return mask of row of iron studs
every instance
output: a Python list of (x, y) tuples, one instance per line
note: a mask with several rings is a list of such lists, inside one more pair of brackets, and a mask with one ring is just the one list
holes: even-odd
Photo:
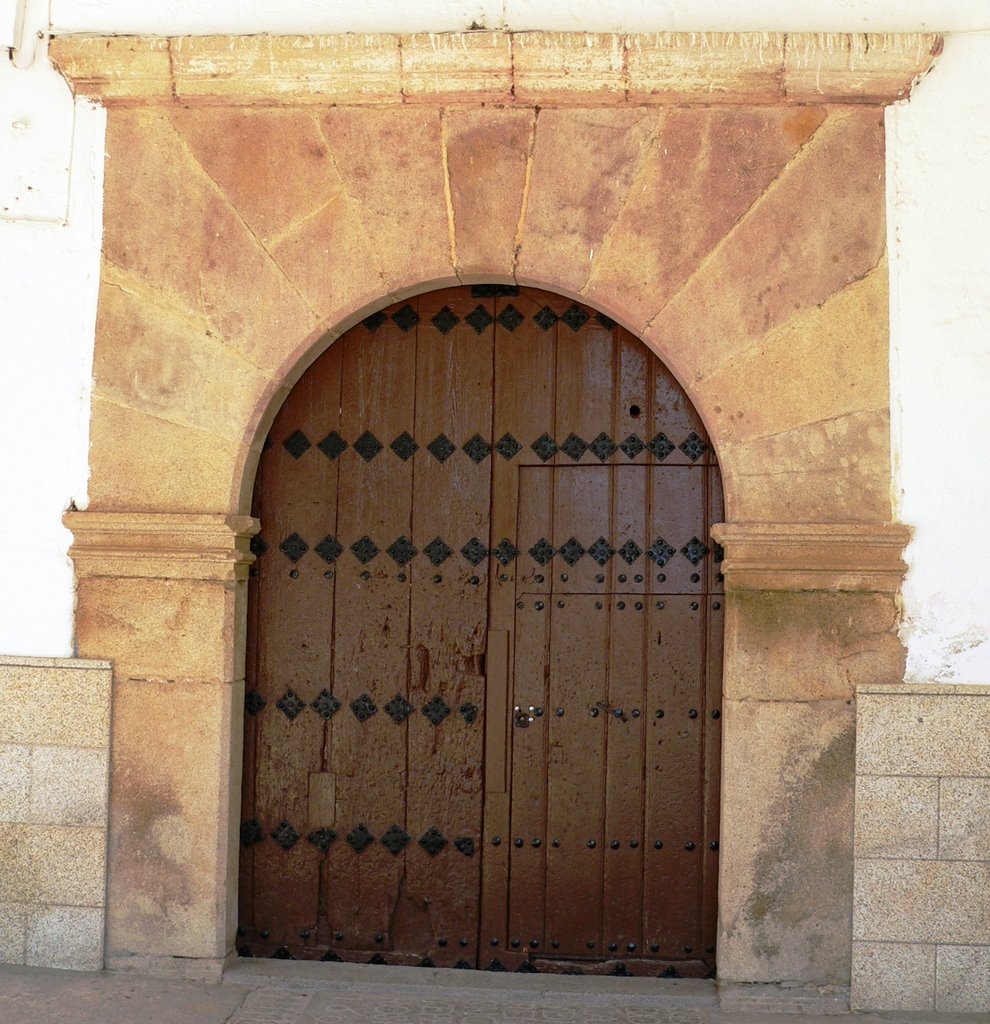
[[(618, 449), (631, 461), (646, 449), (661, 463), (675, 450), (675, 446), (662, 431), (649, 441), (645, 441), (634, 433), (618, 444), (606, 432), (601, 432), (590, 443), (572, 432), (560, 445), (546, 431), (529, 446), (543, 463), (561, 451), (577, 463), (589, 451), (604, 464)], [(350, 446), (365, 462), (370, 462), (386, 447), (374, 434), (366, 429), (351, 446), (335, 429), (315, 445), (331, 461), (337, 460)], [(460, 449), (476, 464), (480, 465), (490, 454), (493, 448), (508, 462), (525, 447), (508, 431), (493, 446), (476, 432)], [(441, 465), (457, 451), (457, 445), (443, 432), (426, 445), (426, 449)], [(296, 429), (281, 443), (294, 460), (300, 459), (314, 445), (301, 429)], [(421, 447), (407, 431), (403, 431), (388, 446), (401, 461), (408, 461)], [(709, 446), (693, 431), (678, 447), (694, 463), (704, 454)]]
[[(342, 706), (341, 701), (328, 690), (324, 688), (309, 705), (324, 720), (329, 721)], [(453, 711), (440, 696), (436, 695), (428, 701), (419, 709), (435, 728)], [(380, 710), (369, 693), (365, 692), (350, 702), (349, 706), (356, 719), (363, 724)], [(276, 707), (292, 722), (308, 705), (291, 688), (276, 703)], [(417, 710), (397, 693), (384, 707), (385, 712), (398, 726)], [(257, 715), (268, 703), (257, 690), (253, 689), (245, 694), (245, 710), (252, 716)], [(477, 719), (480, 710), (476, 704), (466, 702), (461, 704), (458, 710), (465, 722), (472, 725)]]

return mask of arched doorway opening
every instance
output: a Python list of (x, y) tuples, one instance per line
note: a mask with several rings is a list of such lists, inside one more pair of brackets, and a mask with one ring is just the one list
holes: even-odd
[(325, 351), (299, 381), (274, 420), (256, 478), (253, 512), (262, 523), (250, 585), (238, 947), (243, 955), (532, 971), (704, 976), (715, 964), (721, 690), (722, 580), (708, 528), (723, 518), (719, 467), (700, 418), (674, 377), (641, 342), (596, 310), (549, 292), (484, 284), (429, 293), (374, 313)]

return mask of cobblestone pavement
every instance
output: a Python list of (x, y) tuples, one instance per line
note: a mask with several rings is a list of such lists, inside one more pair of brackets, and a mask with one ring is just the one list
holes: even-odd
[(325, 965), (241, 963), (228, 972), (222, 984), (157, 979), (122, 973), (88, 973), (0, 966), (0, 1024), (965, 1024), (990, 1024), (990, 1014), (851, 1014), (843, 1011), (842, 995), (751, 986), (718, 992), (712, 982), (657, 983), (649, 979), (602, 979), (487, 976), (445, 971), (403, 975), (402, 970), (339, 965), (345, 970), (327, 971)]

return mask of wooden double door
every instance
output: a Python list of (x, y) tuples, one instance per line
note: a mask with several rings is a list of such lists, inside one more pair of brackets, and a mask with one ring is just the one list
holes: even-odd
[(328, 348), (296, 385), (273, 424), (256, 477), (254, 512), (262, 522), (250, 584), (238, 948), (243, 955), (515, 970), (703, 975), (714, 969), (720, 745), (721, 575), (708, 528), (722, 516), (718, 467), (700, 420), (680, 386), (643, 344), (596, 311), (555, 295), (502, 285), (433, 292), (376, 313)]

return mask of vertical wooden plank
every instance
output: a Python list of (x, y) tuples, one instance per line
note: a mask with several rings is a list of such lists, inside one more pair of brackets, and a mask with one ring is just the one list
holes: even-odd
[[(511, 633), (508, 671), (512, 679), (519, 653), (515, 624), (517, 589), (549, 590), (545, 571), (531, 557), (528, 550), (549, 526), (549, 504), (552, 481), (547, 479), (540, 484), (547, 490), (543, 503), (534, 505), (541, 519), (530, 523), (518, 507), (519, 478), (524, 466), (544, 464), (532, 447), (544, 434), (553, 435), (555, 331), (543, 329), (535, 319), (543, 306), (538, 295), (525, 292), (496, 300), (493, 406), (493, 426), (491, 547), (503, 553), (493, 561), (489, 592), (490, 627)], [(510, 855), (514, 855), (510, 831), (512, 782), (507, 793), (487, 793), (485, 800), (481, 931), (490, 959), (497, 959), (509, 945)], [(516, 735), (509, 717), (505, 723), (511, 748)], [(511, 752), (508, 767), (510, 778), (519, 752)], [(510, 688), (510, 693), (525, 687), (519, 679)], [(506, 713), (511, 716), (511, 699)]]
[[(408, 700), (419, 711), (408, 718), (408, 829), (414, 840), (436, 828), (447, 844), (433, 856), (415, 840), (408, 846), (403, 890), (396, 916), (395, 940), (407, 949), (420, 950), (438, 965), (476, 963), (481, 842), (485, 687), (482, 665), (488, 626), (487, 617), (491, 488), (492, 302), (487, 302), (488, 321), (471, 316), (479, 303), (462, 289), (431, 293), (420, 298), (416, 372), (415, 436), (421, 447), (410, 460), (415, 467), (412, 538), (420, 553), (410, 565), (412, 606), (409, 644), (412, 661)], [(442, 462), (427, 446), (442, 434), (457, 446)], [(433, 708), (444, 717), (434, 725), (428, 714)]]
[[(404, 858), (385, 849), (379, 839), (392, 825), (405, 826), (405, 734), (382, 710), (395, 693), (404, 693), (408, 671), (409, 588), (402, 569), (386, 550), (411, 532), (412, 467), (391, 449), (390, 444), (414, 423), (415, 333), (401, 315), (406, 304), (398, 304), (373, 331), (361, 324), (342, 339), (341, 433), (351, 446), (339, 457), (338, 530), (345, 550), (337, 561), (334, 631), (334, 693), (342, 706), (332, 719), (331, 770), (336, 777), (336, 840), (327, 862), (333, 886), (327, 897), (329, 920), (336, 948), (379, 951), (390, 946), (389, 926), (398, 896)], [(347, 834), (356, 835), (362, 825), (376, 839), (360, 853), (347, 844)], [(362, 722), (351, 706), (359, 707), (366, 694), (377, 710)]]
[(606, 701), (610, 709), (606, 763), (605, 798), (603, 913), (603, 936), (607, 951), (623, 955), (642, 955), (643, 850), (644, 754), (644, 731), (649, 720), (644, 691), (646, 629), (649, 618), (645, 595), (610, 595), (607, 602), (610, 621), (608, 652), (608, 694)]
[(317, 942), (318, 900), (322, 854), (305, 839), (309, 832), (307, 789), (308, 773), (323, 766), (325, 722), (309, 705), (330, 682), (332, 671), (331, 619), (334, 579), (325, 575), (330, 567), (314, 550), (325, 535), (333, 532), (337, 469), (317, 446), (335, 424), (326, 414), (327, 396), (339, 393), (340, 355), (332, 346), (305, 374), (276, 417), (270, 434), (271, 444), (263, 456), (264, 467), (257, 505), (262, 523), (261, 535), (268, 547), (257, 562), (257, 630), (265, 639), (256, 652), (256, 690), (267, 703), (255, 718), (255, 814), (264, 836), (254, 853), (255, 923), (264, 948), (301, 948)]
[(491, 629), (488, 633), (486, 653), (485, 740), (485, 791), (490, 794), (504, 794), (507, 790), (507, 751), (509, 718), (509, 631)]
[(644, 941), (660, 956), (679, 959), (698, 954), (700, 941), (699, 916), (703, 842), (702, 829), (703, 807), (699, 770), (701, 762), (703, 723), (701, 706), (704, 630), (704, 615), (697, 595), (655, 595), (650, 600), (647, 657), (648, 684), (646, 790), (646, 839), (644, 883)]
[(606, 737), (611, 730), (625, 728), (603, 705), (607, 704), (609, 614), (598, 595), (569, 594), (555, 597), (549, 612), (551, 621), (548, 707), (544, 719), (549, 724), (549, 747), (547, 769), (547, 890), (546, 905), (547, 939), (560, 945), (550, 950), (560, 955), (594, 956), (603, 953), (602, 914), (603, 856), (609, 852), (603, 829)]

